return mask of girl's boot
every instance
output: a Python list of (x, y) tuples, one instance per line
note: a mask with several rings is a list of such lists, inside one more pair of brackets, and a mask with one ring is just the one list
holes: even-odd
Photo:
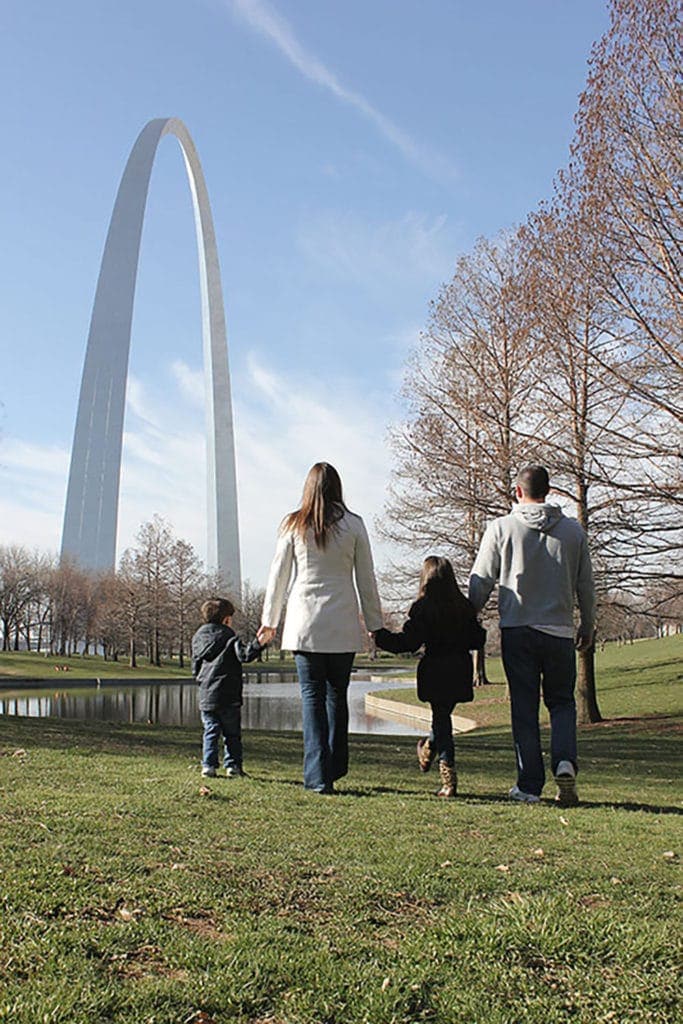
[(457, 792), (457, 775), (455, 767), (440, 760), (439, 765), (439, 772), (442, 785), (440, 790), (435, 794), (439, 797), (444, 797), (448, 798), (455, 797)]
[(418, 764), (421, 771), (426, 773), (430, 770), (433, 761), (436, 755), (436, 749), (428, 736), (417, 741), (417, 754)]

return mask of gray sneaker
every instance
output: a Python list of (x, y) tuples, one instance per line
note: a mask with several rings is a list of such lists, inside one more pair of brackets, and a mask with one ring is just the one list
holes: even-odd
[(226, 778), (235, 778), (246, 777), (246, 773), (244, 772), (242, 768), (236, 767), (228, 767), (226, 770)]
[(576, 773), (572, 762), (567, 760), (562, 760), (557, 766), (555, 773), (555, 780), (558, 786), (558, 791), (555, 799), (558, 804), (565, 807), (576, 806), (579, 802), (576, 786)]
[(202, 767), (202, 777), (211, 778), (215, 778), (217, 774), (215, 768), (211, 767)]
[(515, 784), (509, 791), (509, 798), (514, 801), (531, 804), (540, 802), (540, 798), (538, 795), (524, 792)]

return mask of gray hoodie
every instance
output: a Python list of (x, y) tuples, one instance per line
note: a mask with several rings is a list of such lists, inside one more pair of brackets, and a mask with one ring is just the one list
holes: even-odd
[(477, 611), (484, 607), (497, 581), (499, 585), (498, 604), (501, 628), (538, 625), (572, 627), (575, 596), (579, 606), (581, 631), (586, 633), (592, 630), (594, 623), (595, 602), (591, 562), (585, 533), (576, 520), (565, 516), (559, 507), (546, 503), (521, 503), (514, 506), (509, 514), (493, 520), (485, 531), (469, 582), (469, 598)]

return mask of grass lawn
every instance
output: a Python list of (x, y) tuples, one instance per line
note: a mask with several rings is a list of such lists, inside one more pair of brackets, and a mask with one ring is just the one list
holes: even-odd
[[(189, 678), (191, 674), (189, 659), (183, 669), (179, 667), (176, 660), (163, 663), (161, 667), (152, 666), (143, 658), (138, 659), (138, 667), (131, 670), (125, 658), (116, 662), (106, 661), (98, 655), (52, 656), (46, 657), (43, 653), (21, 651), (17, 652), (0, 652), (0, 683), (5, 679), (58, 679), (62, 682), (72, 679), (110, 678), (143, 681), (151, 681), (174, 678)], [(360, 655), (356, 658), (355, 667), (362, 670), (381, 671), (392, 669), (401, 672), (410, 671), (415, 661), (382, 655), (375, 659)], [(270, 652), (267, 661), (249, 663), (248, 672), (272, 671), (295, 671), (294, 658), (289, 652), (281, 659), (279, 651)], [(68, 672), (62, 672), (64, 666), (68, 666)]]
[[(581, 731), (580, 807), (562, 811), (548, 798), (537, 806), (509, 805), (504, 798), (514, 774), (508, 727), (458, 736), (460, 797), (447, 803), (430, 796), (437, 780), (416, 772), (413, 740), (400, 737), (351, 737), (352, 768), (335, 798), (307, 794), (300, 787), (301, 738), (293, 734), (249, 733), (245, 737), (247, 780), (199, 779), (199, 733), (182, 729), (14, 718), (0, 720), (0, 1021), (15, 1024), (416, 1024), (427, 1020), (439, 1024), (634, 1024), (680, 1020), (675, 981), (682, 947), (675, 902), (680, 896), (683, 810), (676, 775), (680, 761), (680, 720), (672, 716), (611, 724)], [(606, 689), (630, 716), (662, 706), (653, 696), (666, 685), (658, 654), (638, 645), (625, 650), (642, 659), (632, 687)]]
[[(683, 635), (659, 639), (638, 641), (631, 645), (607, 645), (605, 650), (596, 654), (596, 682), (599, 704), (603, 717), (608, 719), (660, 715), (678, 715), (683, 711)], [(456, 713), (475, 719), (480, 726), (506, 726), (509, 722), (510, 714), (502, 666), (499, 658), (489, 658), (487, 662), (487, 673), (493, 685), (475, 689), (475, 698), (472, 703), (457, 705)], [(416, 687), (412, 684), (404, 690), (375, 691), (374, 696), (421, 706), (415, 691)], [(548, 715), (543, 707), (540, 721), (547, 722)]]

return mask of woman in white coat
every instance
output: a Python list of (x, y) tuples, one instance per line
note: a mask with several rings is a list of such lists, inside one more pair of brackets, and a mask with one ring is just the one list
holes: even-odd
[(304, 787), (324, 794), (333, 793), (333, 783), (348, 772), (348, 716), (347, 691), (355, 652), (364, 648), (354, 576), (367, 631), (374, 632), (383, 624), (369, 541), (362, 519), (348, 510), (343, 500), (341, 480), (336, 470), (327, 463), (316, 463), (307, 474), (300, 509), (284, 517), (268, 581), (259, 638), (268, 643), (279, 624), (292, 573), (294, 577), (287, 601), (282, 647), (294, 651), (301, 692), (304, 751)]

